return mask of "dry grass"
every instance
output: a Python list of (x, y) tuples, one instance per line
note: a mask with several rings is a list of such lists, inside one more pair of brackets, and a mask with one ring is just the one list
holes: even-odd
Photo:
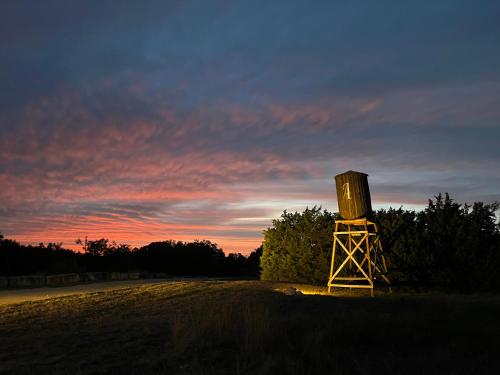
[[(500, 297), (488, 295), (395, 295), (376, 298), (311, 295), (287, 296), (280, 292), (289, 285), (251, 281), (186, 281), (155, 284), (90, 294), (86, 294), (0, 307), (0, 372), (26, 374), (74, 374), (123, 373), (156, 374), (312, 374), (329, 372), (338, 374), (405, 373), (495, 373), (497, 344), (500, 333)], [(322, 293), (322, 289), (295, 286), (305, 291)]]

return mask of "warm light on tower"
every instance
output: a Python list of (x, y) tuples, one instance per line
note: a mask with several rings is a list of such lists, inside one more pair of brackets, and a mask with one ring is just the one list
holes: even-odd
[(335, 228), (330, 273), (328, 284), (328, 293), (334, 288), (365, 288), (370, 290), (373, 297), (374, 281), (378, 275), (390, 286), (390, 282), (387, 276), (387, 268), (377, 225), (368, 219), (372, 216), (371, 198), (367, 179), (368, 175), (364, 173), (352, 171), (348, 171), (335, 176), (339, 213), (342, 219), (335, 222)]

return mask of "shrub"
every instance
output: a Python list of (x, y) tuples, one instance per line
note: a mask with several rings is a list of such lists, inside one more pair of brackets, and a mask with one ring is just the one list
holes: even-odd
[[(499, 203), (485, 204), (478, 201), (471, 206), (458, 204), (446, 194), (439, 194), (434, 200), (430, 200), (426, 209), (420, 212), (397, 209), (380, 210), (374, 213), (374, 219), (379, 225), (382, 242), (389, 270), (389, 276), (393, 282), (425, 286), (441, 286), (466, 291), (476, 289), (485, 290), (500, 289), (500, 230), (495, 214), (499, 207)], [(324, 284), (328, 278), (332, 244), (333, 226), (336, 215), (315, 207), (300, 213), (296, 212), (292, 214), (285, 211), (279, 219), (273, 221), (273, 226), (264, 232), (263, 254), (261, 260), (263, 279)]]
[(261, 265), (262, 269), (261, 278), (268, 280), (293, 281), (311, 283), (324, 283), (328, 276), (329, 268), (329, 262), (332, 246), (332, 234), (335, 215), (316, 206), (301, 213), (289, 213), (285, 211), (279, 219), (273, 220), (273, 227), (264, 231), (263, 253), (261, 259)]

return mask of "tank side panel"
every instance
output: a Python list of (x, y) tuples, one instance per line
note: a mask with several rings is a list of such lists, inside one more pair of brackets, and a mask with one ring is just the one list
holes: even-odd
[(355, 217), (356, 213), (356, 209), (355, 205), (353, 201), (353, 180), (350, 174), (343, 174), (335, 177), (336, 183), (337, 196), (340, 216), (345, 219), (351, 219)]
[(367, 177), (366, 175), (359, 173), (353, 173), (349, 174), (342, 174), (335, 177), (336, 187), (339, 209), (340, 216), (345, 219), (355, 219), (365, 217), (371, 213), (371, 200)]

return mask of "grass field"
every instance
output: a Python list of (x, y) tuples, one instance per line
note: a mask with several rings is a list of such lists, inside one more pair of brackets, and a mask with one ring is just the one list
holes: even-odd
[(498, 369), (498, 353), (500, 338), (500, 296), (492, 295), (397, 294), (376, 297), (307, 295), (289, 296), (281, 292), (287, 285), (255, 281), (180, 281), (170, 282), (7, 305), (0, 307), (0, 373), (31, 374), (97, 374), (101, 373), (174, 374), (423, 374), (433, 373), (466, 374), (496, 373)]

